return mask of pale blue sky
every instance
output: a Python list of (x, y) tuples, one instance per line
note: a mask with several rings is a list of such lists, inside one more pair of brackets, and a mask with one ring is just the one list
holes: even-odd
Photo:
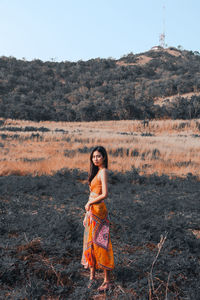
[(27, 60), (38, 59), (45, 61), (53, 59), (56, 61), (67, 61), (87, 60), (98, 57), (103, 58), (111, 57), (117, 59), (131, 52), (138, 53), (149, 50), (151, 47), (159, 44), (159, 36), (163, 29), (163, 5), (165, 5), (165, 22), (166, 44), (169, 46), (175, 46), (182, 45), (185, 50), (200, 51), (200, 20), (199, 16), (200, 8), (200, 0), (0, 0), (0, 56), (13, 56), (17, 58), (26, 58)]

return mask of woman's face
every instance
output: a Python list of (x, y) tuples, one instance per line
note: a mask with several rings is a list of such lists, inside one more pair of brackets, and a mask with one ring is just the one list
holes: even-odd
[(103, 165), (104, 161), (104, 159), (102, 155), (99, 151), (94, 151), (92, 158), (92, 161), (95, 166), (101, 167)]

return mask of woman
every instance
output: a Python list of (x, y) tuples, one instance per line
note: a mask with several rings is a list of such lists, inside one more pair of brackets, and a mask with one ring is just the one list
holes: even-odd
[(90, 194), (88, 202), (85, 206), (86, 214), (83, 223), (85, 230), (84, 234), (83, 253), (81, 262), (86, 268), (90, 267), (90, 275), (89, 288), (94, 287), (95, 283), (95, 269), (104, 269), (104, 280), (102, 284), (98, 289), (100, 291), (105, 291), (111, 286), (109, 273), (114, 267), (114, 260), (112, 246), (110, 239), (109, 226), (109, 222), (107, 218), (108, 213), (104, 200), (108, 196), (107, 174), (108, 160), (107, 153), (104, 147), (100, 146), (96, 146), (93, 150), (90, 156), (90, 173), (88, 178), (90, 189)]

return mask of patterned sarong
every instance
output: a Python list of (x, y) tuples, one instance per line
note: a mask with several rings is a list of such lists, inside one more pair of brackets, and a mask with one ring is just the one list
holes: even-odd
[(91, 210), (87, 214), (87, 219), (84, 233), (83, 252), (81, 263), (86, 267), (95, 267), (97, 270), (98, 268), (113, 269), (114, 267), (114, 260), (112, 246), (110, 239), (109, 224), (107, 217), (107, 211), (105, 203), (101, 202), (102, 203), (95, 204), (91, 206)]

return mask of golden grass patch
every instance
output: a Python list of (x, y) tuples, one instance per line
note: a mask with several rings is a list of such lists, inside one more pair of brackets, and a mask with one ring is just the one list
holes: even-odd
[[(109, 168), (114, 171), (124, 172), (136, 167), (141, 174), (151, 174), (156, 173), (159, 175), (165, 174), (171, 176), (186, 176), (189, 172), (199, 177), (200, 163), (200, 120), (173, 120), (150, 121), (147, 123), (140, 121), (110, 121), (88, 122), (35, 122), (20, 120), (12, 120), (8, 119), (0, 128), (0, 175), (16, 174), (20, 175), (33, 174), (31, 175), (53, 174), (63, 168), (78, 168), (85, 171), (89, 170), (89, 157), (91, 149), (97, 145), (101, 145), (105, 146), (109, 154)], [(50, 131), (42, 131), (43, 127)], [(34, 127), (33, 132), (29, 127)], [(28, 127), (29, 131), (25, 131)]]

